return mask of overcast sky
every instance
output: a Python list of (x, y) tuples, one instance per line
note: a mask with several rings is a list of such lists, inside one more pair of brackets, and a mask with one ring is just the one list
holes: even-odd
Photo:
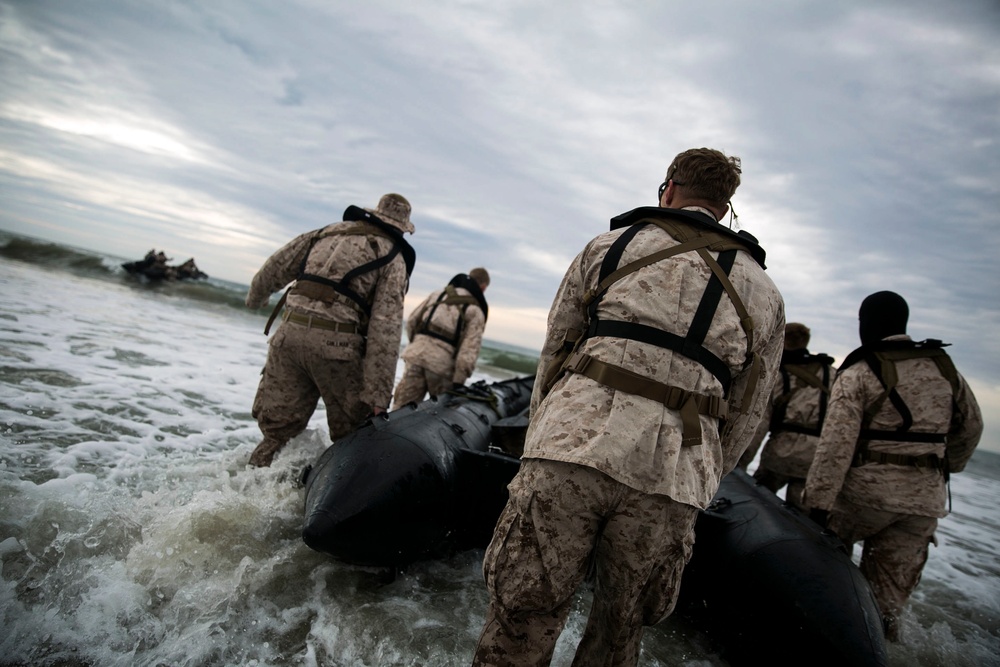
[(788, 319), (812, 327), (811, 350), (842, 358), (857, 345), (857, 307), (867, 294), (888, 288), (910, 301), (910, 335), (944, 339), (987, 414), (989, 439), (1000, 450), (995, 420), (1000, 416), (1000, 240), (1000, 4), (997, 0), (805, 1), (459, 1), (211, 0), (0, 0), (0, 228), (136, 259), (154, 246), (179, 261), (192, 257), (212, 276), (246, 284), (269, 254), (298, 234), (338, 220), (348, 204), (372, 207), (385, 192), (400, 192), (412, 202), (417, 258), (407, 309), (456, 274), (481, 265), (491, 270), (489, 338), (539, 349), (550, 302), (569, 261), (620, 212), (656, 202), (656, 190), (676, 152), (706, 145), (743, 158), (743, 183), (733, 200), (741, 227), (756, 235), (768, 253), (768, 271), (784, 295)]

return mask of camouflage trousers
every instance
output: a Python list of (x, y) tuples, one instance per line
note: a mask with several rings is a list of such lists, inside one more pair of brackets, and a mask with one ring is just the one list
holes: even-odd
[(271, 342), (253, 405), (252, 413), (266, 439), (278, 443), (278, 449), (305, 429), (321, 398), (324, 402), (331, 439), (336, 439), (352, 431), (368, 414), (370, 407), (359, 401), (363, 377), (362, 361), (359, 351), (330, 346), (331, 334), (286, 323), (281, 326)]
[(393, 408), (397, 409), (411, 402), (421, 402), (428, 393), (432, 396), (438, 396), (452, 388), (451, 376), (440, 375), (420, 366), (411, 363), (407, 363), (400, 381), (396, 387), (393, 398)]
[(653, 625), (673, 611), (678, 596), (682, 572), (692, 552), (697, 509), (664, 496), (641, 493), (589, 467), (541, 459), (523, 459), (519, 473), (509, 486), (510, 497), (484, 558), (484, 574), (489, 594), (489, 606), (472, 665), (507, 666), (548, 665), (577, 590), (591, 571), (594, 575), (593, 601), (586, 627), (575, 655), (573, 666), (634, 666), (638, 662), (643, 625)]
[(863, 541), (862, 554), (859, 567), (871, 586), (880, 610), (884, 616), (887, 640), (898, 641), (898, 618), (902, 609), (919, 582), (928, 557), (929, 544), (933, 542), (938, 519), (931, 517), (895, 513), (862, 506), (840, 499), (830, 514), (828, 527), (848, 545)]

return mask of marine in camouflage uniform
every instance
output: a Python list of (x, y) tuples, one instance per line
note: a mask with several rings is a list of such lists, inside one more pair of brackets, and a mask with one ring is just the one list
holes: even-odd
[[(522, 464), (483, 561), (490, 603), (474, 659), (474, 665), (548, 665), (577, 589), (593, 568), (595, 601), (573, 665), (636, 665), (643, 626), (654, 624), (674, 610), (683, 569), (691, 554), (697, 512), (711, 501), (723, 476), (733, 468), (757, 427), (777, 372), (784, 324), (784, 300), (762, 268), (763, 252), (749, 234), (736, 235), (717, 223), (739, 183), (739, 161), (711, 149), (694, 149), (677, 155), (661, 188), (660, 206), (636, 209), (612, 220), (612, 230), (593, 239), (570, 265), (554, 299), (534, 387)], [(719, 361), (725, 372), (655, 343), (606, 333), (608, 326), (630, 335), (668, 331)], [(622, 248), (618, 240), (627, 241), (617, 267), (643, 267), (616, 277), (605, 259)], [(727, 279), (735, 300), (710, 266), (731, 263)], [(699, 318), (711, 293), (718, 297), (717, 306)], [(694, 248), (709, 238), (720, 240), (722, 246)], [(599, 289), (604, 271), (610, 287)], [(653, 254), (664, 259), (644, 264)], [(727, 388), (714, 373), (725, 376)]]
[(402, 332), (403, 301), (414, 259), (413, 251), (403, 238), (403, 232), (413, 233), (409, 202), (399, 194), (383, 195), (376, 209), (347, 208), (343, 221), (298, 236), (272, 255), (253, 278), (245, 304), (258, 309), (267, 303), (271, 294), (294, 281), (274, 312), (284, 306), (283, 322), (269, 341), (269, 349), (252, 410), (264, 437), (249, 459), (251, 466), (269, 466), (277, 451), (306, 428), (320, 398), (324, 401), (331, 440), (347, 434), (368, 415), (386, 410), (390, 402)]
[(920, 579), (939, 518), (946, 516), (947, 475), (963, 470), (979, 441), (983, 427), (981, 413), (973, 393), (941, 348), (940, 341), (913, 342), (905, 333), (909, 307), (900, 295), (882, 291), (866, 298), (860, 309), (861, 347), (846, 358), (833, 385), (826, 421), (807, 479), (804, 502), (813, 509), (812, 516), (835, 532), (847, 545), (863, 542), (860, 568), (871, 585), (884, 618), (887, 639), (899, 640), (898, 616)]
[(810, 329), (801, 323), (788, 323), (785, 328), (784, 350), (779, 371), (768, 408), (750, 445), (741, 457), (739, 466), (745, 470), (755, 456), (764, 438), (769, 433), (757, 467), (753, 475), (757, 482), (776, 493), (786, 486), (785, 500), (791, 504), (804, 509), (801, 500), (807, 474), (813, 458), (826, 412), (830, 388), (836, 372), (832, 357), (822, 354), (811, 354), (807, 348), (810, 337)]
[(489, 308), (483, 295), (490, 282), (489, 273), (483, 268), (474, 268), (467, 274), (457, 274), (444, 289), (433, 292), (407, 318), (406, 330), (410, 342), (403, 351), (402, 358), (406, 365), (402, 377), (395, 390), (393, 402), (395, 408), (422, 400), (428, 392), (433, 396), (440, 395), (458, 385), (464, 384), (474, 370), (480, 349)]

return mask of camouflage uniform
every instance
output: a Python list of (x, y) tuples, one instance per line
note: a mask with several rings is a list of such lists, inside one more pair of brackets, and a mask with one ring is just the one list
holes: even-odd
[[(409, 316), (406, 327), (409, 343), (402, 353), (402, 358), (406, 365), (403, 376), (395, 390), (393, 401), (394, 407), (398, 408), (407, 403), (421, 401), (427, 392), (434, 396), (442, 394), (457, 384), (463, 384), (473, 372), (480, 350), (486, 319), (482, 309), (477, 305), (472, 304), (465, 306), (440, 304), (434, 307), (445, 290), (439, 290), (430, 294)], [(433, 309), (433, 318), (428, 324), (433, 332), (451, 338), (458, 328), (461, 316), (460, 342), (457, 347), (441, 339), (419, 332)], [(459, 297), (472, 297), (470, 290), (459, 287), (453, 289)]]
[[(741, 459), (740, 466), (745, 469), (754, 456), (765, 436), (770, 433), (761, 455), (754, 477), (759, 483), (776, 493), (786, 485), (785, 498), (787, 502), (803, 508), (801, 500), (806, 478), (819, 438), (821, 416), (836, 370), (831, 364), (827, 364), (826, 384), (823, 383), (823, 360), (833, 361), (828, 357), (817, 355), (811, 357), (818, 360), (811, 363), (785, 363), (786, 356), (790, 362), (811, 356), (804, 350), (784, 353), (779, 378), (774, 385), (770, 402), (753, 440)], [(780, 423), (771, 424), (777, 413)], [(809, 377), (805, 380), (798, 372)]]
[[(809, 507), (830, 511), (828, 527), (849, 545), (864, 541), (860, 567), (871, 584), (887, 625), (887, 638), (897, 639), (897, 616), (918, 583), (939, 518), (946, 516), (946, 480), (941, 471), (931, 467), (855, 460), (864, 413), (884, 393), (884, 387), (870, 367), (864, 362), (843, 367), (833, 386), (826, 421), (807, 479), (804, 501)], [(910, 433), (947, 433), (947, 443), (869, 440), (869, 452), (914, 457), (932, 454), (947, 459), (947, 472), (962, 471), (978, 443), (983, 426), (980, 410), (971, 390), (960, 375), (957, 394), (931, 358), (915, 358), (895, 363), (899, 379), (896, 389), (913, 417)], [(888, 399), (874, 416), (869, 428), (895, 431), (903, 421), (898, 411)], [(909, 335), (894, 335), (884, 340), (910, 341)]]
[[(732, 301), (723, 296), (703, 343), (732, 370), (733, 383), (727, 400), (731, 416), (721, 436), (717, 419), (700, 415), (701, 443), (682, 446), (683, 422), (679, 412), (651, 399), (614, 389), (578, 373), (566, 373), (547, 392), (541, 379), (535, 382), (521, 470), (509, 488), (510, 498), (483, 563), (491, 603), (474, 664), (547, 664), (574, 591), (585, 578), (587, 557), (596, 559), (595, 603), (574, 664), (635, 665), (643, 626), (654, 624), (673, 609), (678, 582), (691, 550), (694, 518), (713, 498), (723, 475), (733, 468), (761, 419), (780, 359), (785, 308), (779, 291), (748, 252), (738, 252), (729, 278), (756, 324), (752, 351), (760, 355), (760, 371), (746, 367), (747, 339)], [(683, 335), (700, 304), (712, 271), (696, 252), (685, 252), (636, 271), (611, 286), (599, 305), (598, 316), (641, 323)], [(689, 391), (722, 397), (723, 387), (703, 365), (660, 346), (622, 338), (597, 336), (586, 339), (580, 350), (604, 362)], [(554, 300), (536, 377), (547, 378), (549, 365), (561, 363), (560, 352), (568, 331), (588, 329), (584, 295), (598, 283), (602, 259), (625, 228), (602, 234), (590, 242), (569, 267)], [(624, 250), (619, 266), (678, 243), (664, 231), (653, 225), (642, 228)], [(751, 380), (758, 382), (752, 395), (742, 396)], [(739, 412), (740, 398), (748, 410)]]
[[(354, 277), (349, 285), (372, 306), (366, 328), (363, 313), (351, 299), (340, 294), (321, 298), (293, 289), (286, 294), (284, 321), (272, 337), (252, 411), (265, 438), (252, 455), (250, 464), (266, 466), (287, 441), (305, 429), (320, 397), (324, 400), (331, 440), (349, 432), (375, 408), (388, 408), (401, 341), (403, 301), (408, 285), (408, 270), (403, 255), (398, 253), (389, 263)], [(254, 277), (245, 303), (250, 309), (265, 306), (271, 294), (292, 282), (303, 283), (300, 272), (338, 280), (351, 270), (391, 253), (396, 241), (365, 220), (342, 221), (296, 237), (270, 257)], [(376, 210), (364, 210), (400, 231), (414, 232), (409, 219), (409, 205), (400, 195), (385, 195)], [(346, 326), (346, 331), (331, 330), (330, 326)]]

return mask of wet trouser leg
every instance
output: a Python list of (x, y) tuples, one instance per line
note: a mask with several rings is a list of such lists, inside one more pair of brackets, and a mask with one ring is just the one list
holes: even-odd
[(898, 641), (898, 618), (903, 608), (917, 586), (928, 557), (929, 545), (933, 541), (937, 523), (937, 518), (882, 511), (840, 501), (830, 517), (830, 528), (847, 543), (864, 542), (859, 567), (870, 585), (886, 622), (886, 637), (891, 641)]
[(640, 493), (591, 468), (559, 462), (525, 459), (518, 475), (510, 486), (510, 501), (501, 516), (484, 560), (484, 573), (490, 595), (490, 605), (474, 658), (473, 665), (548, 665), (578, 585), (583, 581), (592, 552), (596, 558), (596, 578), (593, 607), (574, 665), (636, 665), (643, 625), (657, 622), (674, 608), (682, 570), (690, 554), (697, 509), (674, 502), (666, 497)]
[(264, 437), (251, 457), (251, 465), (269, 466), (274, 455), (292, 438), (300, 433), (306, 428), (319, 400), (320, 393), (308, 373), (300, 365), (297, 353), (293, 346), (275, 346), (271, 344), (251, 411)]

